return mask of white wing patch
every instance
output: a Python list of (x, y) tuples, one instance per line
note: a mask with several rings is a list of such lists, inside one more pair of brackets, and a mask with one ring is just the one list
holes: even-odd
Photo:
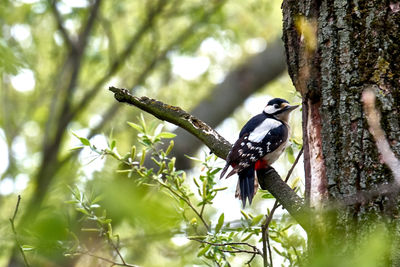
[(254, 130), (249, 136), (248, 140), (252, 141), (253, 142), (261, 142), (271, 129), (279, 127), (282, 123), (277, 120), (267, 118), (258, 126), (254, 129)]

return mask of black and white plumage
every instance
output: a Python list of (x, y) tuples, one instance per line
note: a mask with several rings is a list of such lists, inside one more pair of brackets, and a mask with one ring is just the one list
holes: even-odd
[(256, 170), (265, 168), (277, 160), (285, 149), (289, 138), (289, 133), (290, 129), (288, 123), (289, 113), (299, 106), (292, 106), (285, 100), (280, 98), (276, 98), (269, 101), (262, 113), (251, 118), (243, 127), (239, 135), (239, 139), (235, 142), (226, 159), (226, 165), (222, 171), (221, 178), (224, 176), (230, 165), (233, 168), (226, 177), (227, 178), (237, 173), (239, 177), (238, 184), (235, 196), (241, 198), (244, 208), (246, 203), (246, 198), (251, 203), (256, 191), (258, 187), (258, 182), (256, 178)]

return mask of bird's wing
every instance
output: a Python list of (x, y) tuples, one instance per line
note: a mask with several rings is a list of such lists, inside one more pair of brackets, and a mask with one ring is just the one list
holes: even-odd
[[(250, 133), (245, 133), (242, 137), (237, 140), (228, 155), (227, 160), (227, 165), (223, 173), (224, 175), (230, 164), (234, 169), (228, 174), (226, 178), (245, 169), (253, 164), (258, 160), (262, 158), (267, 154), (272, 152), (278, 148), (282, 143), (286, 141), (288, 131), (286, 126), (278, 121), (278, 125), (273, 122), (263, 123)], [(270, 124), (271, 128), (266, 127)], [(261, 131), (263, 128), (264, 132)]]

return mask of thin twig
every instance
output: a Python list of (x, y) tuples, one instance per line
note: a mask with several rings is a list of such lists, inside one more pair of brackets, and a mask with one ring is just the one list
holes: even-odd
[(127, 264), (124, 259), (118, 248), (111, 239), (112, 238), (108, 237), (108, 234), (107, 236), (108, 240), (111, 245), (117, 254), (124, 265), (125, 266), (127, 266)]
[(262, 252), (255, 246), (245, 242), (239, 242), (219, 243), (214, 243), (207, 241), (195, 238), (190, 238), (190, 237), (187, 239), (191, 240), (196, 241), (200, 243), (208, 244), (216, 247), (235, 246), (247, 246), (253, 249), (253, 251), (240, 249), (235, 247), (231, 248), (236, 250), (230, 251), (232, 250), (225, 250), (221, 249), (221, 251), (225, 252), (234, 253), (247, 253), (251, 254), (262, 255)]
[(70, 49), (74, 50), (77, 48), (75, 43), (69, 35), (68, 32), (65, 27), (61, 15), (58, 10), (57, 8), (56, 1), (54, 0), (48, 0), (49, 4), (54, 17), (57, 23), (58, 29), (60, 30), (61, 34), (62, 35), (65, 42)]
[[(263, 255), (264, 267), (266, 267), (269, 265), (273, 267), (272, 256), (272, 252), (269, 241), (269, 225), (272, 220), (274, 214), (276, 210), (279, 206), (279, 204), (277, 200), (275, 200), (275, 202), (271, 211), (269, 215), (266, 215), (266, 219), (264, 223), (262, 225), (262, 235), (263, 251)], [(285, 179), (285, 183), (287, 183), (292, 173), (300, 158), (303, 153), (303, 147), (302, 147), (297, 156), (295, 160), (287, 174), (286, 178)], [(268, 252), (270, 264), (268, 264), (267, 254), (267, 250), (268, 248)]]
[(260, 253), (258, 251), (254, 251), (253, 249), (253, 251), (241, 249), (233, 248), (233, 250), (220, 249), (220, 251), (234, 254), (237, 253), (246, 253), (255, 255), (259, 255)]
[(250, 266), (250, 264), (254, 259), (257, 254), (253, 254), (251, 258), (246, 262), (246, 265)]
[(105, 74), (97, 81), (93, 87), (86, 92), (80, 101), (76, 106), (75, 110), (72, 111), (72, 117), (75, 117), (81, 109), (82, 106), (86, 106), (102, 88), (102, 85), (106, 82), (122, 67), (126, 60), (139, 43), (142, 38), (148, 30), (150, 30), (155, 20), (161, 13), (165, 4), (169, 1), (162, 1), (157, 8), (151, 11), (151, 13), (147, 14), (147, 18), (137, 31), (131, 38), (127, 43), (123, 51), (119, 53), (111, 64), (106, 74)]
[(287, 182), (289, 179), (292, 173), (300, 158), (303, 153), (304, 149), (303, 147), (302, 147), (297, 156), (291, 168), (287, 174), (287, 175), (284, 181), (287, 183)]
[(207, 223), (203, 217), (197, 210), (190, 201), (191, 200), (187, 199), (180, 195), (171, 188), (171, 187), (160, 181), (159, 180), (160, 185), (161, 185), (167, 189), (173, 194), (177, 197), (185, 202), (199, 218), (202, 222), (208, 231), (210, 231), (210, 227)]
[(21, 197), (19, 194), (18, 197), (16, 205), (13, 216), (12, 218), (9, 218), (10, 224), (11, 222), (11, 227), (14, 235), (15, 241), (22, 256), (25, 264), (25, 266), (30, 267), (30, 265), (27, 260), (26, 256), (21, 245), (16, 231), (14, 222), (18, 211), (21, 199)]
[(90, 32), (91, 32), (94, 26), (94, 23), (98, 15), (100, 7), (102, 0), (97, 0), (92, 4), (91, 8), (90, 13), (87, 20), (80, 34), (79, 35), (77, 45), (78, 50), (79, 53), (83, 53), (84, 49), (86, 48), (87, 42), (90, 36)]
[(267, 228), (266, 234), (267, 232), (267, 237), (266, 241), (267, 241), (268, 254), (270, 262), (270, 266), (273, 267), (272, 252), (270, 244), (269, 235), (269, 228)]

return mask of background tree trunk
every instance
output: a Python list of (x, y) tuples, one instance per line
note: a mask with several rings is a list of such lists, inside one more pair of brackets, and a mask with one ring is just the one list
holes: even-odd
[[(399, 159), (400, 153), (400, 129), (399, 125), (400, 97), (400, 4), (377, 0), (371, 1), (343, 0), (303, 1), (285, 0), (282, 5), (284, 20), (284, 38), (289, 73), (296, 88), (303, 96), (303, 133), (305, 153), (306, 199), (311, 207), (320, 207), (327, 199), (337, 201), (361, 191), (374, 189), (380, 184), (391, 181), (393, 176), (390, 171), (380, 160), (377, 148), (369, 131), (362, 106), (361, 95), (366, 88), (373, 88), (378, 98), (378, 108), (382, 114), (381, 123), (392, 149)], [(327, 229), (332, 236), (329, 246), (336, 244), (344, 251), (351, 245), (361, 241), (364, 233), (368, 233), (376, 226), (375, 222), (384, 222), (386, 231), (390, 233), (392, 244), (399, 243), (399, 196), (381, 195), (365, 203), (348, 204), (336, 210)], [(394, 244), (391, 256), (386, 258), (394, 266), (399, 266), (399, 251)], [(309, 237), (311, 248), (317, 241), (317, 233)]]

